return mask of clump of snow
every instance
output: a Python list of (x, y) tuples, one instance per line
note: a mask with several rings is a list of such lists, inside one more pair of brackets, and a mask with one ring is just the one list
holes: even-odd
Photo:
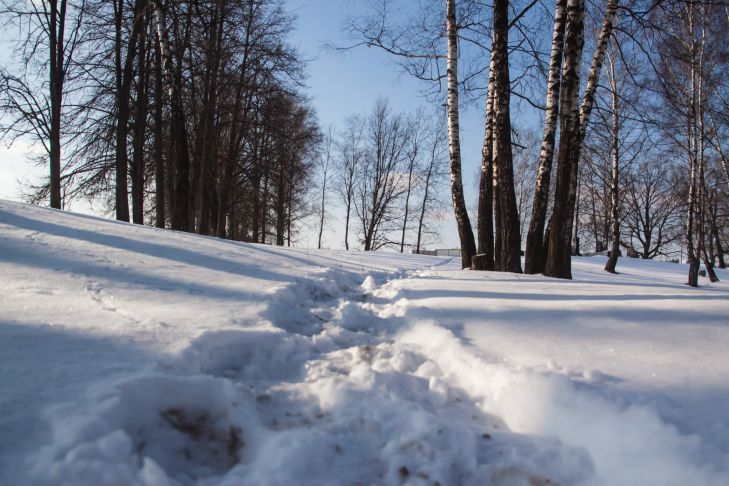
[(599, 484), (723, 484), (728, 472), (706, 462), (701, 456), (700, 439), (696, 436), (681, 434), (676, 427), (664, 422), (655, 410), (645, 406), (616, 403), (579, 386), (562, 375), (548, 374), (519, 369), (513, 369), (500, 363), (492, 363), (473, 354), (449, 331), (431, 322), (419, 322), (397, 338), (399, 342), (413, 345), (434, 357), (439, 365), (437, 377), (461, 386), (487, 409), (501, 417), (509, 428), (516, 432), (556, 438), (567, 444), (584, 448), (594, 463), (597, 474), (592, 480)]
[(77, 485), (487, 484), (706, 485), (728, 484), (729, 439), (726, 390), (729, 286), (723, 283), (695, 290), (679, 284), (681, 268), (650, 262), (623, 262), (619, 276), (602, 273), (600, 259), (577, 259), (574, 283), (537, 277), (462, 271), (447, 259), (420, 256), (284, 249), (221, 241), (0, 202), (0, 272), (14, 278), (2, 280), (0, 363), (7, 379), (0, 382), (0, 484)]
[(113, 389), (88, 397), (90, 402), (79, 411), (63, 406), (52, 413), (53, 441), (33, 462), (29, 477), (39, 484), (118, 484), (122, 482), (148, 484), (149, 474), (156, 478), (151, 484), (179, 483), (188, 484), (194, 479), (220, 476), (240, 461), (246, 436), (256, 424), (246, 420), (255, 415), (250, 401), (242, 400), (230, 381), (206, 376), (176, 377), (165, 375), (149, 375), (116, 384)]

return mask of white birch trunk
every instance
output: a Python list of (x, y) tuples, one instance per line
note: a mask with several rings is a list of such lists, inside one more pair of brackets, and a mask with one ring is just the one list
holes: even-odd
[(594, 102), (594, 98), (606, 52), (608, 43), (611, 37), (618, 5), (618, 0), (608, 0), (606, 8), (605, 15), (598, 38), (598, 42), (594, 52), (590, 71), (583, 98), (582, 106), (580, 112), (580, 138), (584, 139), (585, 132), (587, 127)]
[(555, 7), (555, 16), (549, 68), (545, 118), (533, 204), (529, 230), (527, 237), (525, 257), (525, 273), (533, 274), (542, 272), (544, 268), (544, 229), (548, 203), (552, 165), (553, 161), (557, 126), (558, 121), (561, 79), (560, 72), (563, 57), (566, 15), (566, 0), (557, 0)]
[(456, 0), (446, 0), (447, 59), (447, 110), (450, 160), (451, 164), (451, 187), (452, 199), (461, 245), (462, 268), (470, 267), (472, 257), (475, 253), (475, 242), (464, 198), (462, 180), (459, 131), (459, 112), (458, 59), (456, 4)]

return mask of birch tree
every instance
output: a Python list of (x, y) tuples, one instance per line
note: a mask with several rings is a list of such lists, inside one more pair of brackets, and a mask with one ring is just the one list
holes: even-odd
[(603, 270), (611, 273), (616, 273), (616, 267), (620, 250), (620, 199), (619, 194), (621, 154), (620, 149), (620, 130), (621, 126), (618, 87), (615, 53), (613, 49), (612, 55), (608, 55), (607, 82), (611, 100), (612, 126), (610, 131), (611, 147), (610, 208), (611, 242), (612, 240), (610, 255)]
[(493, 55), (490, 64), (486, 106), (484, 139), (482, 151), (482, 158), (479, 185), (478, 214), (477, 224), (478, 236), (478, 254), (472, 262), (472, 270), (495, 270), (494, 239), (494, 199), (493, 195), (494, 187), (493, 143), (494, 123), (494, 113), (493, 104), (494, 100), (493, 87), (493, 82), (495, 71)]
[(706, 169), (708, 152), (707, 107), (711, 94), (712, 80), (715, 72), (720, 72), (722, 64), (720, 54), (723, 43), (722, 17), (711, 16), (711, 6), (704, 4), (666, 4), (660, 11), (661, 28), (657, 30), (658, 71), (656, 82), (663, 101), (661, 117), (663, 134), (685, 153), (687, 163), (685, 237), (688, 271), (687, 285), (697, 287), (700, 260), (704, 259), (708, 272), (711, 273), (712, 262), (705, 251), (707, 245), (705, 228), (706, 212)]
[(566, 8), (567, 0), (556, 0), (554, 22), (548, 74), (545, 117), (532, 210), (527, 237), (525, 255), (525, 273), (534, 274), (543, 272), (545, 263), (544, 234), (549, 199), (550, 181), (559, 113), (560, 90), (561, 82), (560, 71), (562, 64), (566, 19)]
[(567, 17), (560, 103), (561, 126), (554, 208), (548, 231), (549, 240), (544, 274), (548, 276), (571, 279), (571, 261), (573, 228), (575, 213), (577, 177), (581, 150), (585, 132), (590, 116), (608, 42), (611, 36), (618, 4), (618, 0), (608, 0), (602, 25), (598, 37), (581, 105), (579, 101), (581, 60), (584, 43), (584, 0), (567, 0)]
[(499, 203), (501, 231), (497, 233), (495, 244), (500, 248), (495, 262), (497, 270), (521, 273), (520, 238), (519, 215), (517, 209), (513, 175), (513, 160), (511, 135), (510, 96), (510, 83), (508, 49), (508, 39), (509, 25), (507, 0), (494, 0), (492, 65), (495, 69), (493, 80), (493, 148), (494, 165), (497, 169), (496, 197)]
[[(447, 63), (447, 112), (451, 174), (451, 194), (455, 217), (461, 245), (461, 262), (463, 268), (470, 268), (473, 257), (476, 253), (475, 241), (464, 198), (461, 167), (459, 109), (458, 62), (458, 45), (456, 0), (446, 0)], [(508, 74), (508, 63), (506, 69)]]

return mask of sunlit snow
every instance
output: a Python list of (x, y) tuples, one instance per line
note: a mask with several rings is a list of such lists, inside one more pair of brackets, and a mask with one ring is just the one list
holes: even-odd
[(722, 282), (689, 289), (683, 265), (626, 259), (619, 260), (618, 275), (605, 274), (603, 257), (575, 258), (572, 282), (534, 276), (460, 271), (458, 259), (395, 254), (291, 249), (224, 241), (0, 201), (0, 485), (130, 485), (450, 484), (729, 485), (729, 271), (719, 271)]

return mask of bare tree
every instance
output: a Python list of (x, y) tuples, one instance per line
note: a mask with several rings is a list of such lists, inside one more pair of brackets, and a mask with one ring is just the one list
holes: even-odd
[(492, 56), (489, 72), (489, 81), (487, 93), (484, 139), (482, 151), (482, 159), (479, 182), (478, 217), (477, 221), (478, 239), (478, 255), (472, 260), (472, 270), (495, 270), (494, 239), (494, 185), (495, 181), (494, 174), (493, 145), (494, 123), (494, 107), (493, 80), (495, 72), (494, 65), (495, 60)]
[(519, 130), (518, 145), (515, 145), (514, 154), (514, 186), (516, 195), (517, 211), (519, 215), (519, 224), (520, 238), (525, 239), (528, 231), (530, 222), (529, 217), (532, 213), (534, 190), (537, 178), (537, 174), (538, 168), (534, 166), (534, 160), (538, 159), (537, 151), (539, 148), (539, 138), (536, 131), (529, 129)]
[(570, 261), (574, 202), (570, 199), (576, 196), (576, 178), (581, 141), (580, 134), (579, 100), (580, 82), (580, 72), (584, 42), (584, 0), (567, 0), (567, 15), (560, 101), (560, 139), (554, 207), (548, 230), (549, 236), (547, 257), (544, 274), (562, 278), (571, 278), (571, 268)]
[(623, 188), (625, 195), (625, 209), (622, 221), (625, 227), (622, 239), (623, 245), (629, 248), (635, 248), (642, 258), (651, 259), (660, 255), (667, 256), (671, 247), (682, 236), (681, 217), (683, 206), (681, 199), (683, 193), (676, 188), (681, 186), (681, 177), (677, 171), (670, 166), (670, 162), (656, 157), (649, 157), (639, 161), (627, 175)]
[(340, 134), (341, 140), (338, 146), (339, 155), (337, 167), (337, 189), (345, 209), (345, 232), (344, 236), (345, 248), (349, 250), (349, 243), (350, 221), (354, 202), (355, 190), (359, 183), (358, 178), (362, 162), (365, 155), (363, 143), (364, 121), (359, 117), (350, 117), (345, 122), (345, 130)]
[(318, 161), (319, 165), (318, 170), (320, 195), (320, 204), (318, 210), (318, 249), (322, 249), (322, 239), (325, 223), (325, 219), (327, 215), (328, 189), (327, 187), (331, 176), (330, 167), (332, 161), (334, 140), (334, 128), (330, 125), (323, 141), (322, 153)]
[[(462, 268), (469, 268), (473, 257), (476, 253), (475, 241), (468, 214), (463, 191), (460, 145), (458, 67), (458, 30), (455, 0), (446, 0), (447, 63), (447, 105), (450, 161), (451, 165), (451, 192), (453, 205), (461, 246)], [(506, 69), (508, 75), (508, 62)]]
[(441, 128), (440, 122), (437, 118), (427, 131), (426, 144), (427, 149), (421, 171), (421, 183), (422, 197), (419, 211), (417, 237), (415, 244), (416, 254), (421, 252), (426, 230), (426, 224), (430, 216), (437, 211), (442, 204), (435, 188), (447, 174), (449, 170), (445, 167), (447, 151), (447, 135)]
[(571, 259), (573, 230), (575, 215), (577, 178), (580, 155), (585, 133), (589, 120), (608, 42), (612, 34), (618, 4), (618, 0), (608, 0), (602, 25), (599, 32), (582, 100), (581, 107), (579, 102), (580, 82), (580, 72), (584, 42), (584, 0), (567, 0), (567, 16), (560, 102), (561, 129), (554, 206), (549, 228), (549, 241), (544, 274), (548, 276), (571, 279)]
[(43, 198), (49, 193), (51, 207), (61, 209), (63, 204), (61, 194), (62, 159), (61, 154), (63, 115), (69, 72), (73, 64), (73, 58), (82, 41), (82, 27), (85, 2), (73, 3), (66, 0), (47, 0), (28, 2), (21, 0), (1, 0), (0, 5), (0, 16), (9, 18), (22, 34), (17, 47), (20, 59), (18, 68), (20, 75), (12, 74), (4, 69), (0, 71), (0, 110), (10, 115), (8, 123), (0, 127), (0, 131), (13, 141), (26, 136), (42, 146), (48, 157), (50, 172), (49, 184), (41, 190), (38, 198)]
[(403, 205), (403, 213), (400, 246), (399, 250), (402, 254), (405, 248), (406, 236), (411, 214), (410, 200), (416, 188), (416, 179), (419, 160), (422, 156), (423, 145), (425, 133), (425, 129), (424, 120), (425, 114), (422, 110), (418, 110), (412, 116), (408, 123), (409, 132), (408, 135), (408, 144), (405, 155), (406, 163), (404, 169), (406, 173), (405, 182), (405, 191)]
[(408, 141), (408, 129), (403, 115), (392, 114), (387, 101), (379, 98), (367, 120), (367, 150), (361, 166), (361, 175), (356, 189), (355, 208), (360, 223), (361, 239), (365, 251), (377, 250), (390, 243), (387, 233), (394, 228), (390, 225), (399, 219), (396, 203), (405, 191), (401, 178), (401, 171)]
[(712, 130), (707, 130), (707, 125), (708, 102), (712, 97), (715, 77), (723, 71), (722, 52), (726, 21), (721, 15), (713, 16), (715, 6), (703, 3), (677, 3), (662, 5), (656, 16), (661, 28), (655, 28), (658, 57), (656, 83), (663, 102), (659, 112), (662, 131), (668, 140), (686, 154), (688, 169), (685, 239), (688, 267), (688, 285), (697, 287), (700, 259), (704, 259), (708, 272), (712, 273), (712, 265), (705, 250), (706, 246), (705, 222), (706, 218), (705, 170), (707, 163), (707, 141)]
[(544, 270), (545, 261), (544, 240), (544, 229), (546, 221), (549, 198), (550, 181), (559, 113), (560, 89), (561, 79), (560, 75), (564, 46), (565, 27), (567, 11), (566, 6), (567, 0), (556, 0), (555, 5), (554, 25), (552, 39), (547, 86), (545, 118), (532, 210), (530, 223), (525, 252), (525, 273), (533, 274), (540, 273)]
[(495, 197), (498, 201), (501, 230), (497, 234), (496, 244), (499, 249), (495, 262), (497, 270), (521, 273), (519, 217), (514, 189), (511, 118), (510, 113), (510, 83), (508, 49), (509, 22), (508, 17), (508, 0), (496, 0), (494, 4), (492, 62), (495, 70), (493, 85), (493, 146), (494, 165), (497, 169)]

